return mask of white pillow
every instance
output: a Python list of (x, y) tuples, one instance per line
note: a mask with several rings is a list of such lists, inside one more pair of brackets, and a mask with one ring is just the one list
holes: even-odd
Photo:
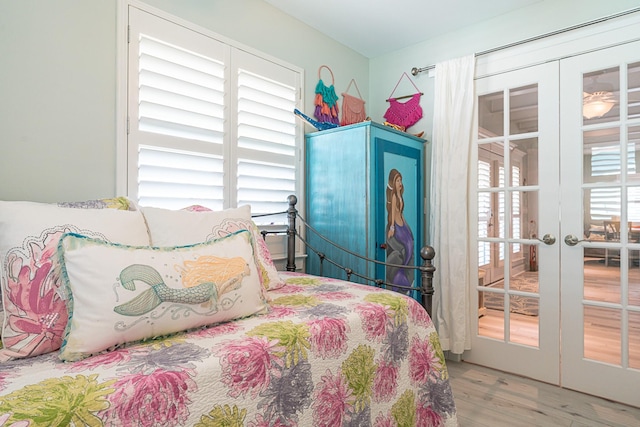
[(58, 251), (63, 279), (66, 288), (69, 317), (59, 357), (66, 361), (78, 360), (125, 343), (168, 334), (197, 327), (244, 317), (268, 311), (268, 305), (264, 299), (253, 254), (251, 232), (243, 230), (219, 239), (191, 246), (173, 247), (137, 247), (114, 244), (76, 234), (67, 234), (61, 238)]
[(114, 242), (133, 245), (149, 245), (149, 239), (142, 212), (111, 209), (80, 209), (61, 207), (54, 204), (14, 201), (0, 201), (0, 278), (5, 316), (2, 334), (3, 348), (0, 352), (0, 360), (32, 356), (57, 350), (60, 346), (68, 315), (65, 304), (56, 293), (61, 285), (56, 267), (57, 263), (56, 251), (60, 237), (67, 232), (74, 232)]
[(200, 210), (171, 210), (159, 208), (145, 207), (141, 209), (146, 220), (152, 245), (157, 246), (172, 246), (193, 244), (221, 237), (233, 232), (243, 229), (251, 231), (253, 235), (255, 255), (261, 275), (261, 281), (265, 290), (273, 290), (284, 286), (284, 281), (280, 278), (265, 242), (251, 217), (251, 210), (249, 204), (240, 207), (228, 209), (222, 211)]

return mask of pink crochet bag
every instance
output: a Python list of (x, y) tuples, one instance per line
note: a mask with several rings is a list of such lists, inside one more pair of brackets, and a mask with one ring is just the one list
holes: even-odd
[[(384, 117), (389, 123), (400, 126), (406, 129), (413, 125), (422, 118), (423, 112), (419, 102), (422, 94), (417, 87), (405, 72), (400, 79), (394, 88), (388, 100), (390, 105), (384, 115)], [(418, 92), (412, 95), (404, 96), (393, 98), (393, 95), (403, 77), (406, 77), (412, 84)], [(402, 99), (405, 98), (409, 98), (409, 100), (405, 102), (398, 102), (398, 99)]]

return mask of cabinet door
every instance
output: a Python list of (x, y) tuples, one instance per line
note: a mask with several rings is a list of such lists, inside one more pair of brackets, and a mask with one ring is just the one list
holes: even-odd
[[(408, 265), (417, 265), (420, 261), (419, 251), (423, 243), (424, 194), (423, 189), (423, 152), (421, 143), (412, 140), (396, 141), (382, 137), (374, 137), (375, 149), (375, 210), (375, 238), (376, 244), (375, 259), (393, 264)], [(412, 287), (419, 279), (413, 270), (377, 265), (376, 276), (390, 283)]]
[[(367, 127), (362, 126), (352, 126), (314, 133), (307, 137), (306, 153), (307, 157), (306, 197), (307, 209), (307, 221), (320, 235), (357, 254), (373, 257), (373, 253), (370, 249), (372, 242), (371, 234), (369, 181), (370, 171), (370, 156)], [(307, 232), (307, 239), (313, 249), (308, 251), (307, 268), (308, 273), (343, 279), (347, 279), (346, 272), (326, 260), (322, 263), (313, 250), (319, 251), (340, 266), (350, 268), (361, 274), (371, 275), (368, 264), (362, 260), (329, 244), (313, 232)]]

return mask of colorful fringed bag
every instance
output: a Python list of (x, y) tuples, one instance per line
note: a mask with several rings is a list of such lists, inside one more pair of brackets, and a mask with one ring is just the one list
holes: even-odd
[[(406, 129), (414, 124), (422, 118), (423, 112), (420, 103), (420, 98), (422, 94), (417, 87), (405, 72), (401, 77), (387, 100), (390, 104), (390, 105), (383, 117), (391, 124), (403, 127)], [(406, 77), (418, 91), (416, 94), (394, 98), (393, 95), (403, 77)], [(409, 100), (403, 103), (397, 101), (401, 98), (410, 98)]]
[[(342, 93), (343, 98), (342, 109), (342, 117), (340, 123), (343, 126), (361, 122), (366, 119), (365, 105), (365, 101), (363, 100), (356, 82), (353, 78), (344, 93)], [(347, 94), (352, 84), (354, 84), (359, 97), (357, 97)]]
[[(316, 93), (314, 103), (315, 107), (314, 114), (315, 118), (320, 122), (324, 122), (338, 124), (340, 123), (339, 116), (338, 97), (336, 94), (334, 87), (334, 78), (333, 73), (329, 67), (325, 65), (319, 66), (318, 75), (319, 80), (316, 86), (315, 93)], [(330, 72), (332, 81), (331, 86), (327, 87), (321, 79), (321, 71), (324, 67)]]

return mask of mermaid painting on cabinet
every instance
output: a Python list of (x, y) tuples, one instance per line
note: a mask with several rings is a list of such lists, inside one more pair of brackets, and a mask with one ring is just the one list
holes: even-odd
[[(387, 223), (386, 229), (387, 250), (387, 263), (399, 265), (414, 265), (414, 238), (411, 230), (403, 215), (404, 207), (404, 197), (403, 199), (404, 188), (401, 173), (396, 169), (390, 169), (386, 193)], [(414, 270), (397, 267), (387, 267), (386, 272), (386, 281), (393, 284), (409, 287), (413, 285), (414, 277)], [(397, 287), (392, 289), (399, 291)]]

